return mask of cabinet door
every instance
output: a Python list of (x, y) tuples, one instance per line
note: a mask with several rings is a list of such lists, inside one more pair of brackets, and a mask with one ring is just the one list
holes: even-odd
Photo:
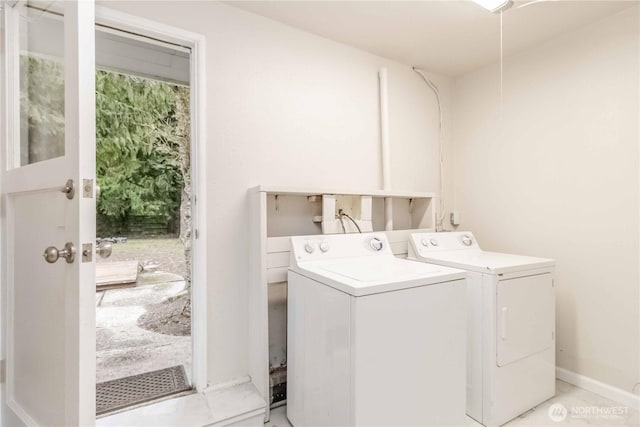
[(544, 350), (553, 345), (554, 335), (554, 328), (555, 304), (551, 273), (501, 280), (497, 285), (496, 324), (497, 366), (504, 366)]

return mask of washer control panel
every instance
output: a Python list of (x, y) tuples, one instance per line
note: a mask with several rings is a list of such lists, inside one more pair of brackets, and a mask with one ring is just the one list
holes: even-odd
[(330, 259), (369, 256), (393, 256), (389, 244), (387, 237), (384, 233), (351, 233), (353, 234), (329, 235), (297, 236), (291, 237), (291, 249), (292, 263)]
[(372, 237), (369, 242), (370, 245), (373, 250), (377, 252), (381, 251), (383, 249), (384, 245), (382, 241), (382, 240), (377, 237)]
[(430, 233), (415, 233), (410, 236), (410, 244), (418, 254), (424, 254), (437, 251), (463, 250), (468, 249), (479, 250), (480, 248), (471, 232), (434, 232)]

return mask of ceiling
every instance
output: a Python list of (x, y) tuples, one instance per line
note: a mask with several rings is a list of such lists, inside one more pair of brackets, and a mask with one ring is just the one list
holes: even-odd
[[(445, 75), (457, 76), (497, 61), (500, 55), (500, 14), (492, 14), (469, 0), (383, 1), (272, 1), (227, 1), (228, 5), (249, 11), (315, 34), (385, 57)], [(600, 19), (638, 4), (637, 0), (617, 1), (613, 0), (603, 1), (538, 1), (525, 6), (528, 1), (519, 0), (503, 14), (503, 47), (505, 56), (542, 42), (559, 34)]]

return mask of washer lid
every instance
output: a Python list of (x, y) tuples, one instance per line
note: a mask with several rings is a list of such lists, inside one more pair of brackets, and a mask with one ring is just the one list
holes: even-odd
[(556, 260), (549, 259), (476, 250), (457, 250), (455, 251), (446, 251), (429, 253), (419, 257), (420, 260), (430, 263), (490, 274), (500, 274), (517, 271), (554, 267)]
[(292, 270), (351, 295), (360, 296), (392, 291), (462, 279), (466, 278), (466, 273), (461, 270), (400, 259), (393, 257), (358, 257), (356, 258), (327, 260), (323, 261), (313, 261), (299, 264), (298, 268), (292, 268)]

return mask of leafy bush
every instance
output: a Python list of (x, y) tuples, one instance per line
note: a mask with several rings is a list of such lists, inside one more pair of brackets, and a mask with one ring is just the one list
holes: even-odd
[(96, 109), (97, 179), (101, 189), (97, 207), (99, 214), (115, 221), (124, 221), (131, 216), (161, 216), (168, 219), (178, 216), (183, 179), (180, 168), (179, 145), (183, 142), (175, 135), (176, 95), (180, 90), (188, 92), (188, 88), (176, 86), (167, 83), (98, 70), (96, 77)]
[[(178, 218), (184, 177), (188, 175), (188, 136), (182, 128), (189, 115), (188, 106), (189, 88), (134, 76), (104, 71), (96, 71), (96, 178), (101, 190), (97, 203), (98, 219), (106, 224), (121, 224), (126, 231), (127, 218), (134, 216), (162, 217), (167, 220)], [(64, 85), (62, 64), (51, 59), (23, 55), (21, 59), (21, 165), (64, 155)]]
[(20, 59), (20, 86), (21, 142), (20, 164), (24, 165), (61, 156), (64, 152), (64, 70), (62, 64), (54, 60), (23, 55)]

